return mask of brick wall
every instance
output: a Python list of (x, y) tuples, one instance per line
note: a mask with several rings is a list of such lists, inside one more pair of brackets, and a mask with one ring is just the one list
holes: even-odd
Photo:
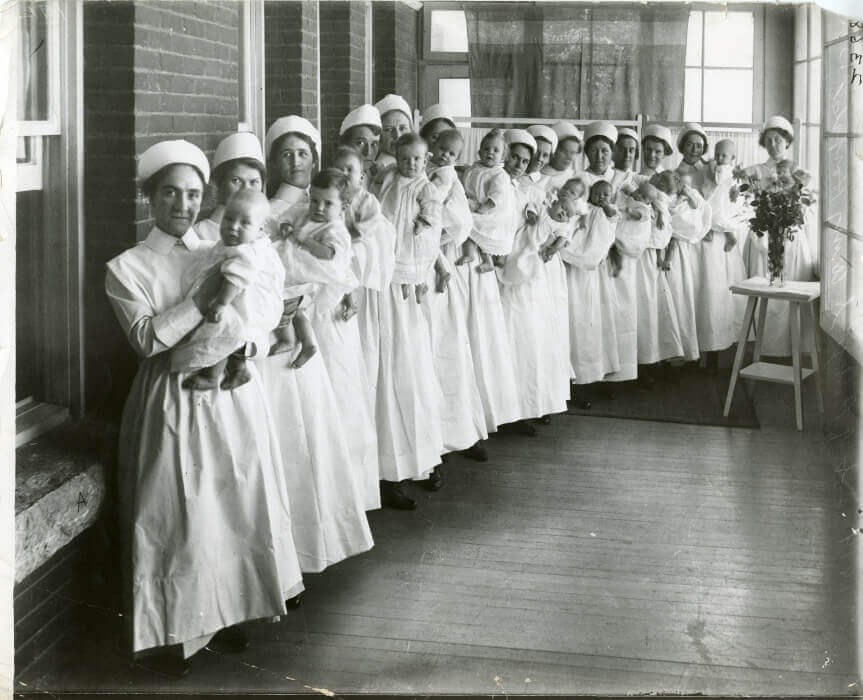
[(322, 127), (322, 136), (324, 147), (324, 162), (337, 144), (339, 127), (346, 114), (365, 101), (365, 50), (365, 9), (362, 3), (343, 0), (335, 0), (320, 4), (320, 24), (321, 64), (320, 68)]
[(145, 236), (152, 224), (145, 198), (136, 196), (135, 157), (152, 144), (163, 139), (184, 138), (200, 146), (210, 157), (220, 139), (236, 130), (239, 117), (239, 5), (231, 0), (217, 2), (198, 0), (155, 0), (88, 3), (84, 4), (85, 82), (85, 216), (87, 221), (85, 302), (87, 403), (91, 412), (118, 415), (137, 364), (104, 296), (104, 263)]
[(374, 36), (373, 55), (374, 99), (378, 100), (388, 93), (396, 93), (405, 98), (413, 108), (417, 103), (418, 32), (420, 11), (398, 0), (383, 0), (373, 3), (373, 30)]
[(298, 114), (317, 123), (317, 87), (318, 51), (317, 47), (318, 5), (316, 0), (266, 0), (265, 5), (265, 72), (266, 122), (268, 126), (279, 117), (291, 114)]

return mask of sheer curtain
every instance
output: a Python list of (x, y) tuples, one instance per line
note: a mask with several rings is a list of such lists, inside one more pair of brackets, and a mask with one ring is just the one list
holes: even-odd
[(602, 5), (574, 3), (534, 4), (513, 3), (497, 4), (474, 3), (465, 5), (468, 32), (472, 109), (474, 116), (513, 116), (582, 119), (629, 119), (642, 112), (655, 120), (682, 120), (683, 108), (684, 68), (689, 9), (685, 4)]

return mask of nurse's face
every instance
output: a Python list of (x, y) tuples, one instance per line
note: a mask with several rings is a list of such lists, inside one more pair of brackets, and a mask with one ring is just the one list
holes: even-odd
[(643, 143), (643, 157), (644, 165), (649, 168), (655, 170), (658, 168), (664, 156), (664, 144), (656, 138), (647, 137)]
[(430, 149), (436, 143), (439, 135), (443, 132), (454, 127), (445, 119), (436, 119), (426, 126), (423, 132), (424, 137)]
[(360, 153), (365, 165), (369, 165), (377, 158), (380, 140), (380, 136), (371, 126), (361, 125), (350, 128), (348, 143), (350, 145)]
[(312, 148), (305, 139), (298, 135), (288, 134), (279, 146), (276, 156), (276, 164), (281, 182), (289, 184), (304, 190), (308, 188), (315, 165), (315, 158)]
[(233, 194), (242, 190), (247, 189), (258, 191), (262, 191), (263, 187), (263, 183), (260, 171), (255, 168), (243, 163), (235, 163), (229, 167), (223, 178), (219, 188), (219, 204), (225, 204)]
[(552, 153), (551, 143), (543, 139), (536, 139), (537, 145), (537, 149), (533, 159), (528, 169), (528, 172), (539, 172), (550, 160)]
[(769, 129), (764, 136), (764, 145), (770, 157), (774, 160), (779, 160), (783, 159), (787, 150), (789, 145), (784, 135), (775, 129)]
[(505, 169), (510, 176), (515, 177), (524, 174), (531, 159), (531, 152), (529, 148), (522, 144), (513, 144), (509, 149), (505, 162)]
[(579, 141), (574, 138), (568, 138), (560, 142), (551, 159), (552, 166), (559, 170), (564, 170), (570, 166), (574, 167), (576, 157), (582, 152), (582, 147)]
[(391, 110), (382, 116), (382, 130), (380, 142), (380, 150), (385, 153), (390, 155), (395, 156), (395, 144), (400, 136), (410, 131), (410, 122), (407, 116), (402, 112), (398, 110)]
[(624, 171), (632, 170), (635, 164), (636, 156), (638, 148), (636, 139), (626, 136), (618, 140), (615, 147), (615, 164), (618, 169)]
[(611, 164), (612, 149), (608, 143), (602, 138), (595, 138), (587, 145), (586, 152), (590, 171), (597, 173), (605, 173)]
[(151, 212), (156, 224), (162, 231), (178, 238), (183, 236), (195, 222), (201, 206), (204, 184), (197, 170), (191, 166), (183, 164), (168, 166), (159, 177), (150, 204)]
[(693, 133), (688, 133), (685, 137), (681, 145), (683, 159), (687, 164), (692, 165), (699, 161), (704, 152), (705, 146), (703, 138), (699, 134)]

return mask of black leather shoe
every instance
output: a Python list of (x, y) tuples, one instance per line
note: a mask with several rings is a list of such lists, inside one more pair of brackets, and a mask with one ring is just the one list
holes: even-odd
[(189, 660), (185, 659), (178, 655), (167, 653), (144, 657), (140, 659), (136, 660), (136, 664), (152, 672), (175, 679), (180, 679), (187, 675), (190, 669), (190, 665)]
[(463, 455), (478, 462), (487, 462), (489, 458), (486, 450), (480, 441), (462, 452)]
[(438, 491), (442, 486), (442, 476), (439, 467), (435, 467), (429, 475), (429, 476), (423, 483), (424, 488), (429, 491)]
[(233, 626), (221, 630), (214, 635), (207, 646), (210, 650), (220, 653), (239, 653), (245, 650), (249, 647), (249, 641), (245, 632), (238, 626)]
[(416, 507), (416, 502), (411, 498), (404, 494), (399, 483), (386, 481), (381, 481), (381, 502), (384, 507), (400, 510), (414, 510)]
[(551, 416), (549, 415), (544, 415), (546, 416), (542, 416), (539, 420), (539, 423), (543, 425), (549, 425), (551, 422)]
[(288, 610), (294, 610), (298, 609), (301, 605), (302, 601), (302, 593), (300, 593), (285, 601), (285, 605)]

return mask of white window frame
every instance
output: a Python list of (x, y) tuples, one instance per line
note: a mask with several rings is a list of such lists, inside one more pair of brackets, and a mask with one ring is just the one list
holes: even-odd
[(61, 121), (60, 117), (61, 99), (61, 77), (62, 73), (61, 56), (61, 29), (60, 4), (59, 0), (43, 0), (46, 4), (46, 30), (47, 34), (46, 47), (48, 55), (47, 66), (48, 114), (47, 120), (22, 120), (17, 122), (18, 136), (48, 136), (61, 134)]
[(252, 132), (262, 141), (265, 134), (265, 74), (264, 5), (263, 0), (243, 0), (240, 7), (239, 38), (239, 118), (237, 130), (241, 132)]

